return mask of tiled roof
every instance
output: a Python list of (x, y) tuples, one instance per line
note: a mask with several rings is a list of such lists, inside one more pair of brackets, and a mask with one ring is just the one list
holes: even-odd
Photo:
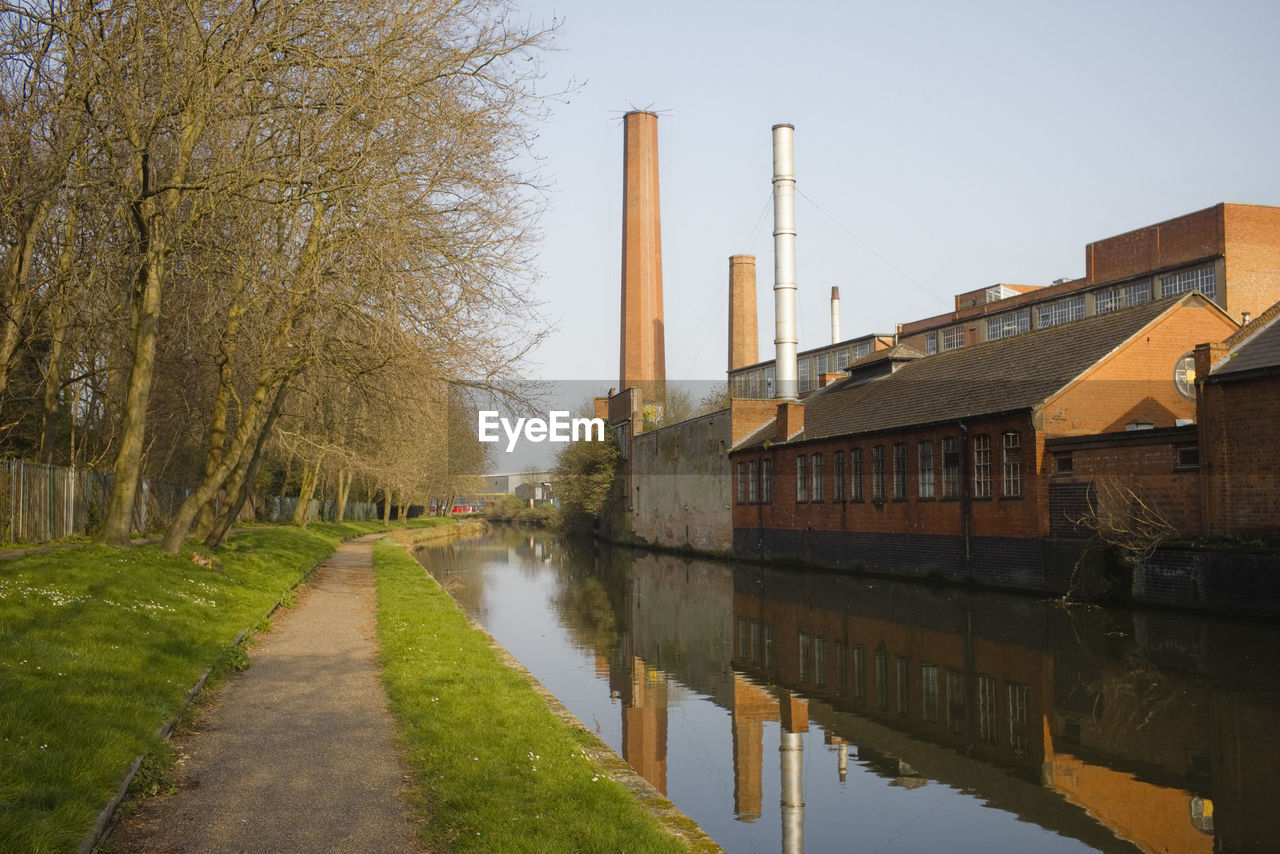
[(754, 432), (735, 445), (733, 449), (748, 448), (756, 448), (761, 446), (767, 441), (773, 441), (775, 437), (777, 419), (773, 417)]
[(1250, 370), (1280, 366), (1280, 317), (1274, 317), (1261, 329), (1256, 331), (1231, 351), (1229, 359), (1212, 371), (1211, 377), (1228, 376)]
[(1030, 408), (1052, 396), (1176, 304), (1191, 300), (1208, 303), (1196, 293), (1146, 304), (904, 363), (892, 374), (862, 385), (853, 380), (838, 381), (805, 400), (805, 440), (901, 428), (909, 426), (951, 421)]

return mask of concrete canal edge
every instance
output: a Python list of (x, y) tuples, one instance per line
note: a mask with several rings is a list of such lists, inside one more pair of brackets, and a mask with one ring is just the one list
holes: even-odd
[[(690, 850), (699, 854), (723, 854), (723, 850), (701, 827), (678, 808), (587, 727), (526, 668), (514, 657), (479, 623), (459, 607), (459, 611), (473, 629), (481, 633), (504, 665), (526, 679), (556, 717), (565, 725), (585, 733), (596, 746), (586, 752), (601, 768), (606, 775), (624, 787), (640, 805), (650, 813), (667, 833), (682, 841)], [(396, 541), (411, 554), (414, 545), (421, 545), (426, 539), (440, 539), (446, 536), (474, 535), (483, 531), (483, 523), (465, 523), (457, 528), (444, 529), (438, 537), (424, 538), (415, 537), (412, 530), (394, 532)]]

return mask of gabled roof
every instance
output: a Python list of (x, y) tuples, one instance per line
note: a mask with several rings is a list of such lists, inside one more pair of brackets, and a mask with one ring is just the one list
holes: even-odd
[(1210, 378), (1224, 377), (1230, 379), (1243, 372), (1276, 367), (1280, 365), (1280, 315), (1272, 317), (1232, 349), (1227, 359), (1211, 371)]
[(804, 440), (895, 429), (1029, 409), (1053, 396), (1173, 307), (1187, 303), (1217, 307), (1196, 292), (1139, 306), (907, 362), (885, 377), (861, 384), (852, 378), (835, 383), (806, 399)]

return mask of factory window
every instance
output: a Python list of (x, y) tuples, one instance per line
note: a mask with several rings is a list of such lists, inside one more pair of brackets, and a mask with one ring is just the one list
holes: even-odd
[(918, 479), (918, 497), (922, 499), (930, 499), (934, 497), (934, 478), (935, 480), (933, 445), (933, 441), (920, 441), (918, 445), (917, 457)]
[(854, 646), (851, 651), (852, 688), (855, 699), (865, 702), (867, 695), (867, 680), (866, 649), (862, 646)]
[(837, 677), (837, 692), (842, 695), (847, 695), (849, 691), (848, 656), (848, 650), (847, 641), (836, 639), (834, 643), (836, 673)]
[(960, 460), (959, 437), (949, 437), (942, 440), (942, 477), (941, 490), (943, 498), (957, 498), (959, 494)]
[(811, 647), (810, 642), (810, 636), (804, 632), (798, 632), (798, 679), (801, 683), (808, 681), (811, 669), (810, 658)]
[(884, 502), (886, 495), (885, 466), (885, 448), (879, 445), (872, 448), (872, 500)]
[(905, 718), (910, 717), (911, 707), (910, 659), (902, 656), (897, 656), (896, 663), (897, 709), (900, 716)]
[(879, 708), (886, 711), (889, 705), (888, 686), (889, 677), (888, 654), (886, 650), (877, 650), (875, 657), (875, 672), (874, 677), (875, 681), (876, 701)]
[(824, 499), (824, 477), (823, 454), (814, 454), (812, 457), (812, 478), (811, 501), (816, 502), (822, 502)]
[(759, 489), (758, 474), (759, 463), (756, 459), (749, 462), (748, 486), (747, 502), (750, 504), (756, 504), (759, 500)]
[(796, 503), (808, 502), (808, 474), (807, 457), (803, 455), (796, 456)]
[(958, 670), (948, 668), (946, 672), (947, 708), (947, 725), (950, 732), (954, 735), (962, 735), (965, 731), (965, 695), (964, 674)]
[(850, 499), (854, 501), (864, 501), (863, 468), (863, 448), (855, 448), (850, 451)]
[(963, 348), (965, 345), (965, 332), (964, 327), (960, 326), (946, 328), (942, 333), (941, 350), (945, 352)]
[(1149, 279), (1132, 284), (1119, 286), (1099, 291), (1095, 295), (1095, 314), (1101, 314), (1146, 303), (1151, 300), (1151, 283)]
[(1020, 433), (1013, 431), (1003, 433), (1003, 496), (1022, 496), (1021, 456)]
[(747, 374), (737, 374), (733, 376), (733, 396), (736, 398), (745, 398), (750, 396), (749, 385), (749, 379)]
[(761, 494), (761, 503), (766, 504), (771, 504), (773, 500), (772, 465), (772, 459), (765, 459), (761, 461), (761, 482), (760, 486)]
[(1216, 299), (1215, 267), (1211, 264), (1195, 269), (1182, 271), (1160, 277), (1161, 296), (1165, 297), (1183, 293), (1193, 290), (1198, 290), (1211, 299)]
[(1009, 736), (1009, 741), (1012, 752), (1018, 758), (1026, 758), (1029, 752), (1029, 717), (1028, 713), (1029, 695), (1029, 689), (1027, 685), (1009, 684), (1007, 688)]
[(926, 355), (935, 355), (938, 351), (938, 332), (934, 331), (926, 334), (925, 339), (925, 351)]
[(991, 457), (990, 436), (986, 434), (978, 434), (973, 437), (974, 475), (974, 496), (978, 498), (990, 497), (992, 493), (991, 470)]
[(802, 393), (810, 391), (813, 385), (810, 372), (810, 359), (807, 357), (799, 360), (797, 365), (798, 385), (798, 392)]
[(1023, 309), (1019, 311), (1007, 313), (992, 317), (987, 319), (987, 340), (994, 340), (1024, 333), (1029, 331), (1030, 326), (1029, 309)]
[(817, 636), (813, 638), (814, 654), (814, 666), (813, 681), (819, 686), (825, 686), (827, 683), (827, 663), (826, 640), (823, 636)]
[(841, 371), (849, 365), (850, 361), (850, 352), (849, 348), (843, 348), (836, 352), (836, 367), (837, 371)]
[(769, 366), (764, 369), (764, 393), (763, 397), (766, 399), (773, 399), (776, 395), (776, 366)]
[(872, 349), (871, 342), (864, 341), (853, 346), (853, 356), (854, 360), (858, 360), (864, 358), (870, 354)]
[(822, 381), (822, 375), (830, 373), (830, 353), (822, 353), (814, 357), (816, 362), (815, 375), (816, 384), (820, 385)]
[(907, 443), (896, 443), (893, 447), (892, 471), (893, 477), (893, 499), (898, 500), (907, 499)]
[(748, 396), (752, 398), (759, 398), (761, 391), (761, 373), (758, 369), (750, 372), (748, 376)]
[(997, 743), (997, 690), (996, 679), (990, 676), (980, 675), (977, 681), (977, 694), (979, 733), (979, 740), (984, 743), (993, 745)]
[(940, 694), (939, 687), (939, 670), (937, 665), (932, 663), (921, 663), (921, 669), (922, 685), (921, 689), (922, 699), (922, 719), (927, 722), (935, 723), (939, 721)]
[(742, 504), (746, 503), (746, 487), (747, 483), (746, 472), (746, 462), (739, 462), (737, 465), (737, 503)]
[(1082, 295), (1060, 300), (1038, 307), (1037, 328), (1043, 328), (1058, 325), (1083, 318), (1085, 314), (1084, 297)]
[(834, 455), (833, 488), (833, 500), (838, 501), (844, 501), (846, 496), (845, 471), (845, 453), (837, 450)]

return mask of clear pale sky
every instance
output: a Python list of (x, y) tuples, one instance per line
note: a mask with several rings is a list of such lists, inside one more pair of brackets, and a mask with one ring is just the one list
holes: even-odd
[(727, 256), (746, 252), (757, 256), (760, 358), (773, 358), (771, 125), (787, 121), (796, 127), (797, 257), (800, 349), (829, 342), (828, 298), (832, 284), (842, 289), (842, 337), (893, 331), (895, 324), (948, 311), (954, 294), (999, 282), (1040, 285), (1084, 274), (1084, 244), (1226, 201), (1280, 206), (1280, 2), (891, 2), (759, 2), (531, 0), (521, 7), (534, 21), (560, 19), (559, 52), (547, 58), (543, 88), (582, 84), (540, 129), (536, 148), (550, 190), (536, 294), (557, 329), (537, 353), (528, 373), (542, 379), (617, 382), (621, 231), (622, 113), (634, 107), (659, 112), (659, 154), (668, 379), (722, 380), (726, 369)]

